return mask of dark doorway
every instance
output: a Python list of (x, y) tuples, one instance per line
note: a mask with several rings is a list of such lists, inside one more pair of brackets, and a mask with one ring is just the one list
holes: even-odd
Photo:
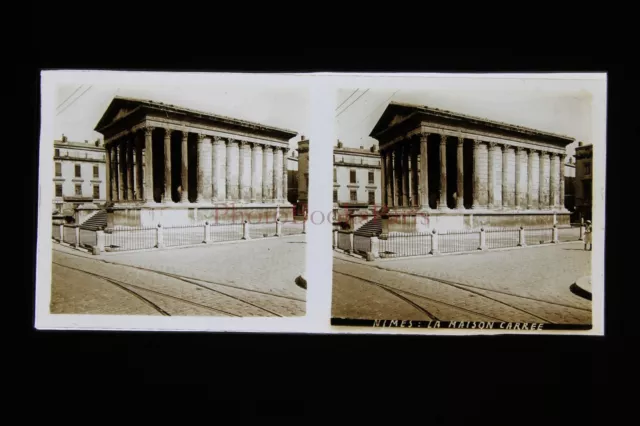
[(188, 181), (187, 179), (188, 187), (188, 198), (190, 202), (195, 202), (197, 198), (197, 179), (198, 169), (200, 166), (197, 161), (197, 145), (198, 135), (190, 132), (188, 140)]

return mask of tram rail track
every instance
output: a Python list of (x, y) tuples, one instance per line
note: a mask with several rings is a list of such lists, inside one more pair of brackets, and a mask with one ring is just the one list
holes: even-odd
[[(230, 285), (223, 283), (219, 283), (198, 278), (188, 277), (157, 270), (101, 260), (88, 258), (83, 256), (67, 253), (63, 253), (73, 256), (89, 260), (131, 268), (142, 271), (153, 273), (182, 282), (237, 301), (269, 314), (269, 316), (283, 317), (286, 316), (277, 312), (244, 299), (210, 287), (195, 281), (201, 281), (205, 283), (232, 288), (236, 290), (259, 294), (263, 296), (269, 296), (275, 298), (288, 300), (306, 304), (306, 301), (291, 297)], [(53, 264), (72, 269), (88, 274), (107, 281), (122, 288), (123, 285), (128, 286), (155, 293), (161, 296), (167, 297), (217, 312), (232, 316), (241, 316), (223, 310), (194, 302), (144, 287), (138, 286), (100, 274), (52, 261)], [(144, 299), (145, 303), (155, 305), (142, 295), (141, 295), (130, 289), (126, 289), (130, 293), (136, 293), (138, 298)], [(152, 306), (157, 310), (157, 306)]]
[[(484, 298), (534, 317), (551, 324), (557, 323), (545, 317), (518, 306), (484, 294), (481, 291), (500, 294), (536, 302), (558, 306), (565, 308), (578, 310), (584, 312), (592, 312), (588, 309), (582, 308), (554, 302), (514, 294), (497, 290), (483, 288), (464, 283), (461, 283), (436, 277), (384, 268), (376, 266), (365, 265), (361, 263), (344, 259), (336, 259), (343, 262), (355, 264), (369, 268), (382, 270), (382, 271), (395, 273), (425, 280), (437, 282)], [(339, 272), (334, 269), (334, 272)], [(353, 276), (357, 278), (361, 277)]]

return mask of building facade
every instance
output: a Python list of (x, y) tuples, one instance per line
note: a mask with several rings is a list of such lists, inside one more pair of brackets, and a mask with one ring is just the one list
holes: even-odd
[(287, 187), (288, 191), (287, 195), (287, 199), (291, 204), (295, 206), (298, 201), (298, 165), (299, 159), (297, 155), (297, 150), (292, 150), (287, 157)]
[(153, 226), (171, 224), (184, 224), (203, 221), (226, 223), (275, 219), (278, 214), (286, 217), (291, 215), (291, 206), (286, 198), (288, 182), (285, 157), (289, 149), (289, 140), (297, 134), (293, 131), (152, 101), (119, 97), (115, 97), (94, 129), (104, 135), (106, 156), (106, 191), (108, 203), (108, 226)]
[(382, 186), (380, 173), (381, 165), (380, 154), (373, 145), (369, 150), (363, 147), (357, 148), (345, 148), (339, 140), (338, 146), (333, 148), (333, 198), (334, 208), (345, 209), (374, 209), (381, 206), (382, 200)]
[(440, 229), (462, 229), (483, 226), (527, 226), (569, 222), (569, 211), (564, 207), (565, 191), (564, 168), (567, 146), (575, 140), (570, 137), (418, 105), (390, 103), (369, 136), (380, 141), (381, 173), (383, 184), (382, 202), (388, 207), (390, 216), (403, 216), (403, 221), (392, 221), (396, 231), (426, 230), (436, 227)]
[(302, 140), (298, 142), (298, 197), (296, 205), (295, 214), (297, 216), (305, 216), (308, 211), (309, 172), (309, 143), (310, 141), (302, 136)]
[(574, 187), (575, 195), (575, 204), (577, 216), (576, 220), (592, 220), (592, 197), (593, 187), (592, 183), (593, 179), (593, 148), (592, 144), (586, 145), (579, 141), (579, 145), (576, 149), (575, 155), (576, 161), (576, 175)]
[(52, 205), (53, 214), (74, 216), (74, 209), (88, 203), (100, 206), (105, 204), (107, 200), (105, 150), (100, 141), (70, 142), (64, 134), (61, 139), (54, 141), (54, 172), (53, 181), (54, 189)]

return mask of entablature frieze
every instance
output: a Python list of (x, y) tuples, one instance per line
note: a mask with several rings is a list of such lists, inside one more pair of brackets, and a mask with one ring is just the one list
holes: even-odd
[(516, 138), (510, 138), (508, 139), (491, 135), (452, 128), (427, 126), (423, 125), (408, 132), (403, 135), (399, 135), (388, 141), (380, 144), (380, 151), (389, 150), (402, 141), (411, 141), (414, 137), (416, 140), (410, 143), (419, 142), (419, 137), (431, 134), (443, 135), (448, 137), (475, 140), (488, 144), (492, 143), (500, 145), (509, 145), (510, 148), (516, 148), (531, 149), (544, 152), (556, 154), (566, 154), (566, 149), (561, 148), (540, 143)]

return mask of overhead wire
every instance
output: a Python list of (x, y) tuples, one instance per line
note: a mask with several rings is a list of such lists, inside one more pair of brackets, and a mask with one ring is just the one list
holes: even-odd
[(367, 89), (359, 96), (339, 113), (336, 116), (336, 118), (340, 116), (343, 113), (363, 96), (371, 89)]
[(56, 107), (56, 111), (57, 110), (71, 98), (76, 92), (81, 89), (83, 85), (81, 85), (73, 91), (65, 100)]
[(355, 89), (341, 104), (336, 107), (335, 111), (336, 111), (360, 89), (358, 88), (359, 89)]
[(70, 103), (55, 115), (57, 116), (63, 112), (72, 105), (86, 93), (94, 86), (90, 86), (84, 91)]

